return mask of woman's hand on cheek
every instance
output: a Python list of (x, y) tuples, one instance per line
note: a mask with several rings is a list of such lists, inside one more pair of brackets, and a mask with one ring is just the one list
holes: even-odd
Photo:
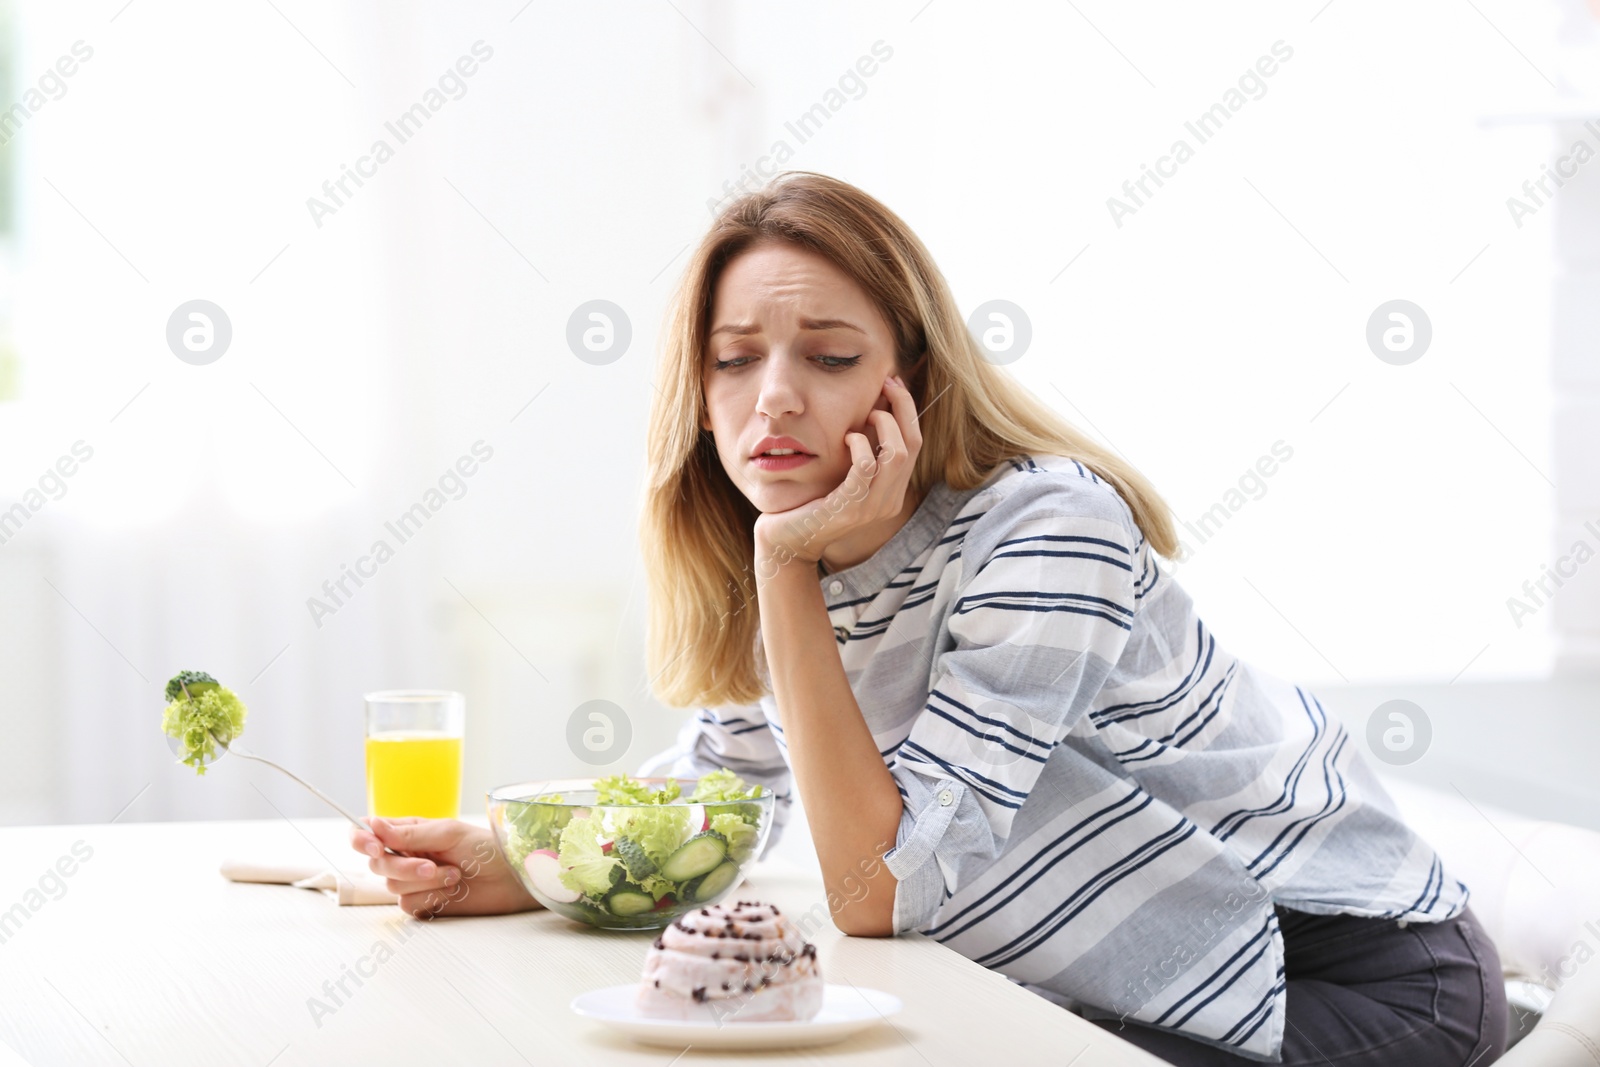
[(858, 528), (900, 513), (922, 441), (915, 404), (899, 379), (887, 379), (877, 402), (868, 414), (866, 427), (875, 433), (878, 443), (875, 451), (867, 432), (847, 431), (844, 441), (852, 456), (851, 468), (840, 485), (827, 495), (784, 512), (759, 515), (754, 529), (758, 577), (771, 577), (781, 565), (797, 561), (814, 565), (827, 545)]
[[(861, 426), (854, 428), (854, 432), (864, 435), (867, 439), (869, 451), (876, 456), (879, 448), (878, 431), (874, 423), (875, 414), (881, 412), (893, 414), (893, 407), (887, 395), (887, 389), (879, 393)], [(846, 435), (848, 445), (849, 431)]]

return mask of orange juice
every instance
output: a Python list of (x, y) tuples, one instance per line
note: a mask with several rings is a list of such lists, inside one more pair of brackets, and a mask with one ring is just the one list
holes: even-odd
[(382, 817), (415, 816), (433, 818), (458, 818), (462, 767), (462, 737), (435, 731), (408, 731), (397, 730), (369, 734), (366, 739), (366, 763), (369, 813)]

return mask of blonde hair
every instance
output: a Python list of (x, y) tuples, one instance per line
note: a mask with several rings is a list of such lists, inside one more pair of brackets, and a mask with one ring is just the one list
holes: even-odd
[(670, 707), (754, 704), (767, 692), (755, 663), (758, 615), (752, 528), (759, 513), (725, 473), (705, 418), (702, 371), (715, 287), (725, 265), (758, 242), (783, 241), (823, 256), (855, 281), (878, 308), (893, 331), (897, 365), (916, 403), (923, 440), (909, 490), (920, 495), (941, 479), (956, 491), (977, 487), (1007, 458), (1022, 453), (1071, 456), (1115, 486), (1153, 550), (1172, 559), (1178, 547), (1170, 510), (1137, 469), (1081, 432), (988, 360), (968, 329), (949, 287), (926, 248), (904, 222), (879, 201), (843, 181), (807, 171), (787, 171), (721, 210), (690, 259), (668, 310), (647, 435), (649, 446), (640, 529), (648, 588), (647, 669), (654, 694)]

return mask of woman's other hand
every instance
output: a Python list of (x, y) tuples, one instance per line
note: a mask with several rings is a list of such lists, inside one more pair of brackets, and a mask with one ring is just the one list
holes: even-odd
[[(370, 831), (350, 828), (351, 847), (369, 856), (368, 869), (386, 879), (388, 889), (400, 897), (399, 906), (420, 920), (439, 915), (488, 915), (530, 910), (541, 906), (526, 890), (498, 847), (491, 830), (457, 820), (410, 817), (389, 819), (367, 816)], [(384, 845), (408, 856), (390, 855)]]

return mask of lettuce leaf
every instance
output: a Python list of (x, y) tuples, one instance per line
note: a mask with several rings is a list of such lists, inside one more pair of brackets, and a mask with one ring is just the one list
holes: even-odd
[(746, 783), (732, 771), (725, 767), (700, 777), (690, 800), (705, 803), (708, 817), (714, 820), (721, 814), (736, 814), (752, 827), (759, 825), (762, 809), (760, 804), (735, 803), (742, 800), (758, 798), (766, 794), (765, 787), (759, 784), (746, 787)]
[(573, 808), (557, 806), (564, 800), (559, 793), (539, 797), (539, 801), (550, 801), (548, 805), (540, 803), (508, 804), (505, 824), (507, 840), (506, 849), (507, 859), (515, 866), (519, 866), (532, 851), (555, 848), (561, 831), (571, 819)]
[(630, 877), (618, 851), (606, 852), (599, 842), (626, 838), (637, 844), (658, 869), (699, 827), (691, 828), (689, 802), (705, 804), (711, 828), (728, 840), (731, 857), (744, 863), (754, 852), (762, 806), (743, 802), (768, 795), (764, 785), (748, 785), (726, 766), (700, 778), (686, 799), (675, 777), (658, 790), (628, 775), (616, 774), (596, 779), (594, 808), (575, 818), (573, 809), (542, 809), (542, 816), (529, 810), (506, 824), (518, 849), (529, 843), (518, 860), (534, 849), (551, 845), (533, 844), (542, 838), (559, 839), (559, 879), (567, 888), (596, 898), (604, 896), (623, 878), (659, 899), (682, 888), (657, 873), (638, 880)]
[(624, 836), (638, 843), (652, 863), (658, 868), (665, 864), (667, 858), (691, 835), (688, 805), (670, 804), (651, 808), (613, 809), (606, 813), (615, 821), (616, 836)]
[(697, 782), (694, 790), (688, 799), (692, 802), (730, 801), (757, 798), (764, 795), (764, 787), (759, 784), (747, 787), (745, 782), (736, 774), (724, 767), (702, 776)]
[(748, 860), (753, 852), (759, 835), (756, 826), (745, 820), (740, 813), (733, 812), (726, 812), (711, 816), (710, 829), (720, 834), (728, 840), (730, 857), (736, 862), (742, 864)]
[(650, 786), (624, 773), (600, 778), (596, 781), (596, 805), (617, 804), (667, 804), (681, 796), (681, 787), (676, 779), (670, 779), (660, 789), (652, 790)]
[(650, 893), (655, 900), (659, 901), (666, 895), (673, 892), (678, 888), (677, 884), (658, 874), (653, 874), (641, 880), (641, 888)]
[(598, 897), (608, 892), (612, 884), (612, 869), (621, 865), (620, 858), (613, 853), (604, 852), (600, 844), (601, 827), (597, 818), (589, 817), (571, 819), (561, 831), (558, 857), (559, 867), (558, 878), (568, 889)]
[(182, 763), (192, 766), (200, 776), (206, 773), (206, 764), (219, 755), (216, 739), (231, 744), (242, 732), (247, 714), (246, 706), (232, 691), (219, 685), (212, 685), (190, 698), (181, 695), (166, 706), (163, 713), (162, 729), (165, 734), (179, 741), (183, 750)]

